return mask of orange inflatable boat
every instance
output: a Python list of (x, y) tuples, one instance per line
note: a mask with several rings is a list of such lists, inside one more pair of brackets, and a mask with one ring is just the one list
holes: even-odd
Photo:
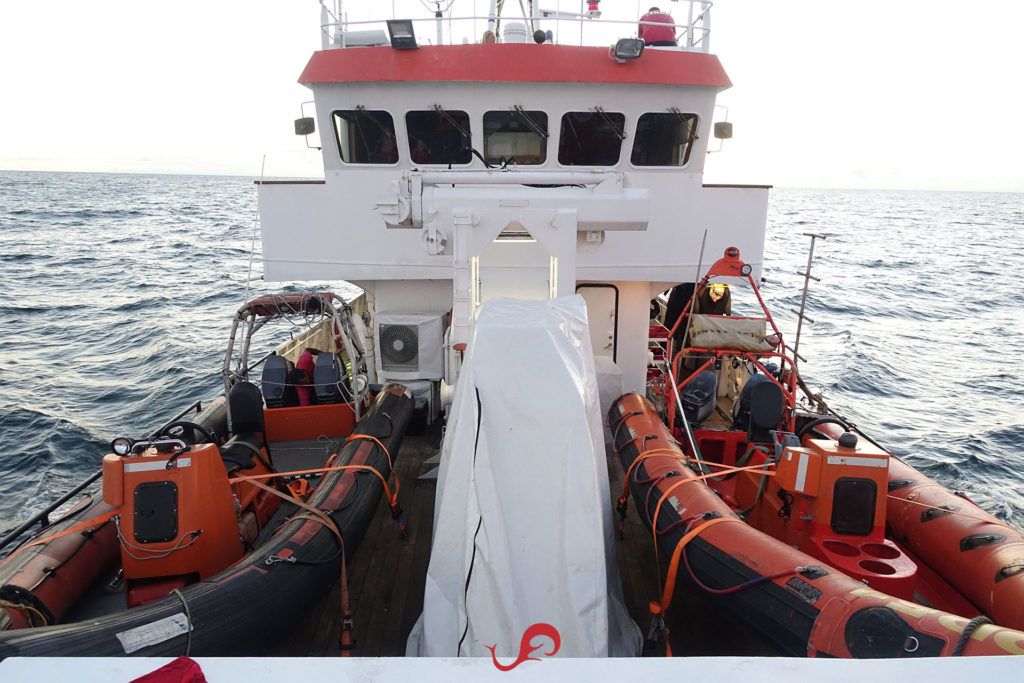
[[(628, 477), (621, 503), (631, 494), (663, 553), (673, 559), (666, 595), (670, 598), (675, 582), (694, 589), (746, 622), (789, 655), (887, 657), (956, 654), (1024, 654), (1024, 534), (924, 476), (851, 427), (808, 390), (800, 378), (794, 358), (763, 301), (748, 266), (735, 248), (729, 248), (693, 289), (696, 293), (672, 323), (665, 355), (671, 361), (655, 366), (649, 392), (660, 408), (637, 395), (622, 396), (608, 414), (616, 449)], [(730, 311), (730, 288), (746, 284), (761, 310), (757, 316), (735, 316)]]

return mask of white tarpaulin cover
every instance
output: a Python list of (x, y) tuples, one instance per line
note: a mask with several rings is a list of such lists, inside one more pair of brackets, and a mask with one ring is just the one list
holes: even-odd
[[(624, 607), (615, 556), (611, 503), (594, 366), (583, 298), (574, 296), (542, 301), (494, 299), (480, 307), (458, 382), (442, 451), (435, 504), (435, 526), (422, 615), (409, 638), (407, 654), (415, 656), (491, 656), (490, 645), (498, 657), (517, 657), (526, 628), (542, 622), (556, 628), (561, 639), (557, 657), (633, 656), (640, 652), (641, 634)], [(538, 637), (533, 643), (549, 652), (550, 642)]]

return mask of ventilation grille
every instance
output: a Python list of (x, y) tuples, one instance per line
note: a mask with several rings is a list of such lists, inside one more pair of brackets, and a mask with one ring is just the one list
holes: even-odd
[(400, 371), (415, 371), (419, 369), (419, 334), (417, 326), (400, 324), (381, 324), (379, 329), (381, 362), (383, 370)]
[(435, 380), (444, 377), (444, 352), (445, 314), (431, 313), (409, 313), (383, 312), (375, 317), (375, 353), (379, 380), (407, 381), (428, 379)]

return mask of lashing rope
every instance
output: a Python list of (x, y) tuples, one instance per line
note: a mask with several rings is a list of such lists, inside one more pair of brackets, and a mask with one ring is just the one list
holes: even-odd
[(709, 593), (717, 595), (725, 595), (732, 594), (764, 582), (803, 571), (806, 567), (799, 566), (793, 569), (787, 569), (778, 571), (771, 574), (761, 575), (737, 585), (720, 589), (711, 588), (698, 579), (688, 560), (688, 556), (685, 549), (681, 553), (683, 562), (692, 581), (700, 588)]
[(340, 612), (342, 616), (342, 625), (339, 637), (339, 648), (342, 656), (347, 657), (354, 647), (354, 639), (352, 635), (353, 625), (352, 615), (349, 603), (349, 593), (347, 581), (347, 572), (344, 540), (340, 530), (334, 520), (327, 513), (283, 492), (256, 481), (249, 481), (252, 485), (277, 495), (305, 510), (309, 513), (292, 516), (291, 521), (300, 520), (305, 520), (321, 524), (330, 530), (338, 540), (341, 559), (340, 576)]
[(81, 522), (59, 532), (54, 534), (39, 538), (18, 548), (15, 552), (19, 552), (33, 546), (52, 541), (79, 531), (93, 527), (97, 528), (118, 514), (119, 510), (115, 509), (85, 521)]
[(977, 616), (966, 624), (956, 644), (951, 652), (951, 656), (961, 656), (966, 645), (972, 634), (981, 626), (987, 624), (993, 624), (992, 620), (985, 616)]
[[(345, 465), (341, 466), (332, 466), (307, 470), (280, 472), (258, 475), (242, 475), (229, 479), (230, 484), (245, 482), (256, 484), (258, 480), (309, 474), (323, 474), (336, 471), (368, 471), (374, 474), (382, 483), (384, 491), (392, 511), (392, 514), (404, 538), (406, 531), (402, 510), (398, 503), (397, 496), (399, 489), (399, 482), (396, 473), (392, 470), (392, 474), (395, 478), (395, 488), (392, 492), (385, 477), (374, 467), (367, 465)], [(390, 465), (391, 460), (386, 448), (374, 437), (366, 436), (366, 438), (377, 442), (388, 457)], [(273, 491), (270, 487), (260, 487)], [(329, 462), (333, 461), (333, 456)]]
[[(774, 476), (773, 472), (764, 473), (762, 465), (750, 466), (728, 466), (718, 463), (688, 457), (677, 450), (663, 447), (640, 452), (626, 470), (623, 493), (619, 500), (620, 528), (625, 516), (625, 506), (630, 492), (629, 487), (631, 478), (639, 484), (650, 483), (649, 495), (665, 480), (682, 473), (671, 472), (640, 482), (636, 477), (636, 467), (641, 461), (655, 457), (665, 457), (678, 462), (689, 468), (690, 463), (721, 468), (715, 472), (685, 477), (669, 486), (662, 494), (657, 503), (651, 520), (652, 536), (659, 576), (660, 572), (660, 559), (658, 551), (658, 537), (687, 522), (682, 520), (663, 530), (659, 530), (657, 522), (662, 505), (678, 487), (688, 483), (715, 478), (719, 475), (758, 470), (767, 476)], [(708, 520), (684, 534), (674, 547), (660, 601), (652, 601), (649, 606), (652, 618), (648, 636), (650, 642), (660, 630), (664, 640), (667, 656), (673, 656), (665, 616), (673, 596), (680, 558), (682, 558), (690, 576), (698, 586), (713, 593), (731, 593), (796, 572), (799, 568), (766, 575), (727, 589), (711, 589), (696, 579), (685, 553), (685, 546), (710, 525), (726, 522), (745, 522), (737, 517), (719, 517)], [(635, 437), (617, 447), (616, 452), (623, 450), (626, 446), (639, 440), (643, 443), (646, 439)], [(615, 424), (620, 427), (630, 414), (625, 414)], [(649, 508), (649, 501), (645, 508)]]
[(291, 475), (318, 473), (325, 474), (332, 471), (370, 471), (381, 480), (387, 498), (392, 509), (392, 514), (398, 524), (403, 536), (406, 532), (401, 510), (397, 502), (399, 483), (389, 451), (378, 438), (368, 435), (350, 435), (346, 442), (363, 439), (372, 441), (381, 448), (388, 460), (389, 468), (395, 479), (395, 489), (392, 493), (384, 476), (375, 468), (368, 465), (355, 465), (331, 466), (341, 452), (332, 455), (328, 460), (327, 467), (312, 470), (236, 477), (229, 480), (232, 484), (244, 481), (289, 501), (306, 510), (311, 514), (299, 514), (290, 519), (295, 520), (302, 519), (322, 524), (333, 532), (338, 541), (341, 555), (340, 597), (340, 611), (342, 618), (342, 625), (339, 637), (339, 646), (342, 656), (348, 656), (354, 647), (352, 612), (350, 608), (344, 540), (334, 520), (326, 513), (296, 498), (262, 483), (257, 480)]
[[(0, 599), (0, 608), (8, 608), (23, 612), (30, 627), (43, 626), (48, 625), (48, 621), (45, 615), (39, 610), (30, 604), (13, 602), (6, 600)], [(35, 623), (32, 617), (33, 615), (38, 619), (38, 623)]]
[(634, 468), (640, 461), (649, 457), (668, 457), (674, 460), (680, 460), (676, 451), (666, 448), (658, 448), (647, 451), (642, 451), (626, 470), (623, 487), (623, 491), (617, 502), (617, 511), (619, 515), (619, 532), (621, 537), (623, 531), (625, 518), (627, 513), (627, 504), (630, 493), (629, 488), (629, 480)]
[[(658, 553), (657, 540), (658, 533), (657, 528), (657, 521), (662, 505), (676, 489), (686, 484), (710, 478), (714, 475), (708, 474), (703, 474), (684, 478), (668, 487), (663, 493), (656, 506), (652, 520), (652, 531), (655, 549), (655, 553), (656, 559), (659, 563), (659, 572), (660, 570), (660, 562)], [(726, 473), (731, 472), (750, 471), (761, 468), (759, 466), (748, 466), (744, 467), (731, 467), (721, 471)], [(737, 518), (720, 518), (723, 519), (732, 519), (735, 521), (746, 523), (744, 520)], [(767, 472), (763, 474), (774, 476), (774, 472)], [(672, 562), (676, 562), (675, 556)]]
[(369, 440), (381, 448), (388, 460), (389, 468), (394, 479), (395, 489), (394, 496), (389, 498), (389, 502), (391, 509), (392, 517), (398, 525), (403, 538), (405, 537), (407, 533), (402, 510), (397, 501), (397, 496), (400, 486), (398, 475), (394, 469), (392, 459), (388, 450), (380, 440), (372, 435), (362, 434), (352, 434), (346, 439), (346, 443), (360, 439)]
[(395, 477), (396, 487), (396, 495), (399, 487), (397, 474), (394, 472), (394, 468), (391, 456), (388, 450), (379, 439), (371, 435), (361, 434), (352, 434), (345, 441), (346, 444), (350, 442), (362, 439), (371, 441), (381, 448), (388, 461), (389, 469)]
[(258, 480), (275, 478), (285, 476), (293, 476), (309, 474), (321, 474), (330, 472), (350, 470), (355, 471), (369, 471), (376, 475), (382, 482), (384, 486), (386, 495), (390, 501), (397, 496), (397, 488), (394, 494), (391, 491), (384, 476), (376, 469), (368, 465), (345, 465), (341, 466), (335, 466), (312, 469), (273, 473), (260, 475), (245, 475), (234, 477), (229, 479), (229, 484), (242, 483), (246, 482), (256, 484)]
[(711, 526), (722, 523), (743, 523), (741, 519), (730, 517), (719, 517), (707, 521), (689, 531), (677, 542), (665, 581), (660, 600), (650, 602), (649, 607), (652, 617), (652, 626), (648, 636), (661, 629), (665, 642), (667, 656), (672, 656), (668, 627), (664, 620), (664, 616), (670, 606), (674, 591), (679, 558), (685, 545), (702, 532)]

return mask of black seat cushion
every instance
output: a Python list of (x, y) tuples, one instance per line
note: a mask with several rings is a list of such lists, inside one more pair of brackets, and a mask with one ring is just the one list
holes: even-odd
[(748, 442), (767, 443), (771, 441), (770, 430), (777, 430), (785, 409), (785, 397), (782, 389), (774, 381), (762, 381), (753, 387), (751, 392), (748, 437)]
[(235, 435), (253, 432), (264, 432), (263, 398), (259, 388), (253, 383), (246, 381), (240, 381), (231, 388), (228, 397), (228, 427), (230, 434)]

